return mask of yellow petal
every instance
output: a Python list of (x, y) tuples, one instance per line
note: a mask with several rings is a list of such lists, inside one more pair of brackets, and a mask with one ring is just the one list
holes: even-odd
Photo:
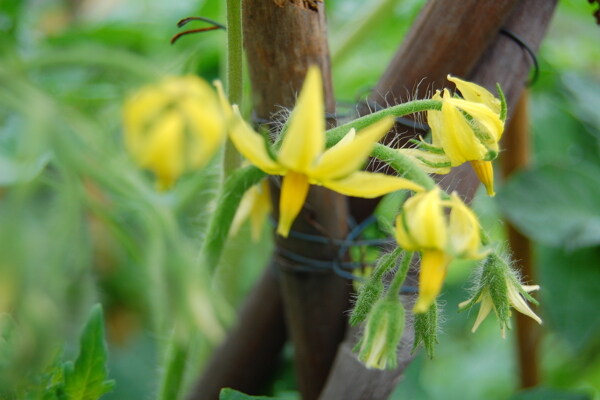
[(507, 285), (508, 287), (508, 298), (511, 305), (519, 312), (535, 320), (539, 325), (542, 321), (530, 308), (519, 292), (516, 288), (515, 285), (509, 282)]
[(492, 162), (488, 161), (483, 161), (475, 160), (470, 162), (473, 169), (476, 173), (479, 179), (485, 187), (488, 195), (491, 197), (495, 197), (494, 186), (494, 178), (493, 167)]
[(226, 95), (225, 94), (222, 84), (220, 80), (217, 80), (212, 83), (216, 87), (219, 101), (220, 104), (223, 112), (226, 118), (231, 118), (233, 115), (233, 110), (231, 105), (228, 100)]
[[(439, 110), (428, 110), (427, 113), (427, 122), (431, 130), (432, 141), (432, 145), (436, 147), (442, 147), (441, 136), (443, 133), (444, 128), (442, 116), (442, 112)], [(442, 97), (439, 91), (435, 91), (437, 92), (432, 96), (432, 100), (436, 100), (441, 101)], [(445, 88), (444, 92), (444, 96), (449, 95), (448, 91)]]
[(271, 211), (271, 200), (268, 182), (265, 178), (257, 188), (257, 194), (250, 214), (251, 230), (251, 236), (254, 242), (258, 242), (263, 229), (264, 224)]
[[(490, 134), (490, 137), (484, 141), (488, 147), (500, 140), (504, 129), (504, 125), (498, 113), (493, 112), (490, 108), (485, 105), (455, 98), (447, 98), (445, 102), (459, 108), (468, 114)], [(497, 147), (493, 150), (497, 151)]]
[(470, 258), (480, 258), (483, 254), (479, 251), (481, 242), (480, 237), (480, 227), (476, 216), (460, 199), (456, 194), (452, 194), (451, 199), (452, 208), (450, 213), (448, 234), (450, 238), (451, 250), (454, 255)]
[(279, 211), (279, 221), (277, 233), (283, 237), (287, 237), (291, 228), (292, 224), (301, 210), (306, 198), (309, 188), (308, 178), (303, 174), (290, 171), (283, 178), (281, 189)]
[[(253, 130), (241, 117), (238, 112), (236, 112), (232, 119), (231, 127), (229, 132), (230, 138), (239, 152), (254, 165), (269, 174), (281, 175), (286, 171), (283, 167), (271, 159), (265, 146), (264, 138)], [(233, 109), (237, 111), (237, 108)]]
[(494, 112), (499, 115), (501, 110), (501, 102), (493, 94), (483, 87), (471, 82), (465, 81), (458, 78), (448, 75), (447, 79), (455, 84), (465, 100), (478, 103), (481, 103), (487, 106)]
[(442, 108), (443, 131), (440, 135), (441, 146), (448, 157), (451, 161), (453, 166), (460, 165), (466, 161), (483, 159), (487, 155), (488, 150), (477, 138), (468, 122), (460, 111), (445, 99)]
[(493, 307), (493, 302), (491, 297), (487, 289), (481, 294), (481, 303), (478, 315), (472, 329), (473, 334), (489, 314)]
[(325, 120), (323, 100), (323, 91), (320, 70), (315, 65), (309, 69), (295, 107), (290, 117), (290, 121), (282, 143), (278, 158), (279, 162), (286, 167), (297, 172), (307, 172), (312, 168), (313, 164), (323, 151), (325, 144)]
[(396, 220), (395, 233), (395, 237), (398, 244), (404, 249), (410, 251), (416, 251), (421, 250), (420, 246), (415, 242), (413, 240), (407, 228), (405, 218), (405, 213), (402, 213), (397, 216)]
[(123, 112), (125, 143), (128, 151), (137, 159), (144, 146), (145, 137), (150, 126), (155, 119), (159, 118), (165, 106), (171, 99), (163, 95), (153, 87), (147, 87), (128, 99), (124, 105)]
[(143, 152), (140, 152), (138, 161), (140, 166), (152, 170), (157, 177), (160, 190), (168, 189), (173, 183), (183, 172), (183, 138), (182, 133), (183, 123), (179, 113), (172, 111), (161, 117), (148, 132), (145, 142)]
[(225, 123), (223, 115), (216, 98), (211, 101), (201, 101), (198, 99), (187, 98), (182, 100), (177, 104), (184, 116), (188, 128), (186, 131), (186, 153), (188, 156), (186, 160), (188, 167), (199, 168), (205, 165), (213, 156), (225, 138)]
[(419, 296), (413, 310), (416, 313), (420, 313), (427, 312), (429, 308), (440, 292), (446, 273), (448, 264), (450, 260), (448, 256), (442, 251), (433, 250), (435, 251), (424, 251), (422, 255), (419, 279)]
[(405, 190), (421, 191), (424, 189), (421, 186), (409, 180), (403, 178), (391, 176), (379, 173), (373, 173), (358, 171), (342, 179), (321, 181), (311, 181), (311, 183), (318, 184), (345, 195), (350, 196), (368, 198), (375, 198), (394, 191), (406, 189)]
[(394, 118), (390, 117), (381, 120), (360, 131), (353, 140), (344, 141), (344, 139), (324, 153), (315, 168), (310, 174), (317, 179), (336, 179), (346, 176), (360, 168), (368, 157), (373, 148), (374, 144), (386, 134), (392, 126), (394, 122)]
[(406, 225), (410, 236), (420, 249), (439, 250), (445, 250), (447, 241), (447, 223), (441, 203), (439, 189), (436, 188), (428, 192), (418, 194), (407, 200), (403, 207), (403, 211)]

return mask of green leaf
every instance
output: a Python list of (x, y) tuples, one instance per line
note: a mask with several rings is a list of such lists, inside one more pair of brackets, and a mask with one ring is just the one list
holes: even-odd
[(107, 358), (107, 350), (104, 338), (104, 323), (101, 305), (97, 304), (93, 308), (89, 318), (83, 330), (80, 340), (80, 352), (74, 364), (70, 362), (64, 364), (64, 392), (66, 399), (73, 400), (97, 400), (104, 394), (112, 390), (115, 381), (107, 380), (107, 370), (106, 366)]
[(596, 247), (577, 251), (569, 253), (564, 250), (540, 247), (537, 252), (538, 265), (540, 269), (541, 301), (544, 321), (564, 339), (570, 344), (571, 348), (583, 354), (595, 354), (600, 345), (600, 313), (598, 313), (598, 304), (600, 304), (600, 293), (598, 287), (600, 280), (600, 248)]
[(574, 249), (600, 244), (600, 172), (597, 167), (581, 163), (578, 167), (569, 166), (545, 165), (537, 167), (519, 174), (512, 179), (508, 183), (500, 192), (497, 197), (501, 209), (511, 222), (525, 234), (538, 242), (552, 246)]
[(251, 396), (240, 392), (230, 388), (223, 388), (220, 393), (219, 400), (277, 400), (281, 398), (279, 398), (260, 396)]
[(510, 398), (510, 400), (592, 400), (592, 397), (588, 394), (581, 393), (547, 388), (535, 388), (527, 390), (518, 393)]

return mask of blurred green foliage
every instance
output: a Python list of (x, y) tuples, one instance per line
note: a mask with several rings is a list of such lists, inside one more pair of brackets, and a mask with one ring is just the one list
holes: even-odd
[[(145, 1), (3, 0), (0, 4), (0, 341), (0, 394), (23, 388), (53, 366), (59, 353), (75, 359), (79, 332), (93, 303), (104, 304), (109, 344), (109, 377), (118, 383), (106, 399), (154, 398), (157, 379), (165, 358), (173, 325), (177, 327), (177, 339), (191, 343), (185, 386), (190, 384), (214, 345), (234, 319), (234, 308), (241, 302), (265, 264), (272, 245), (266, 233), (260, 246), (251, 242), (247, 228), (231, 241), (215, 277), (207, 276), (197, 253), (219, 188), (218, 160), (200, 173), (187, 175), (170, 193), (156, 193), (151, 177), (135, 167), (121, 146), (121, 106), (128, 92), (168, 74), (196, 73), (209, 80), (223, 76), (225, 33), (218, 31), (183, 37), (172, 47), (169, 42), (179, 19), (195, 14), (224, 21), (223, 2), (209, 0)], [(500, 188), (497, 203), (483, 197), (475, 202), (484, 224), (501, 237), (497, 222), (502, 211), (539, 244), (536, 248), (545, 332), (541, 362), (545, 387), (584, 393), (554, 398), (585, 398), (586, 392), (600, 399), (600, 289), (598, 182), (600, 175), (600, 28), (594, 24), (591, 6), (584, 1), (563, 0), (540, 52), (541, 78), (531, 89), (533, 165)], [(444, 298), (447, 321), (434, 360), (418, 356), (395, 393), (395, 398), (428, 399), (508, 399), (517, 388), (518, 374), (512, 340), (501, 340), (498, 327), (487, 321), (474, 336), (469, 332), (474, 315), (454, 313), (458, 303), (466, 298), (463, 278), (473, 270), (470, 263), (452, 265)], [(385, 1), (327, 0), (336, 93), (341, 102), (353, 102), (372, 88), (424, 0)], [(384, 5), (374, 24), (361, 26), (364, 16), (374, 4)], [(287, 374), (274, 386), (287, 391), (293, 384)], [(513, 398), (552, 398), (548, 391)]]

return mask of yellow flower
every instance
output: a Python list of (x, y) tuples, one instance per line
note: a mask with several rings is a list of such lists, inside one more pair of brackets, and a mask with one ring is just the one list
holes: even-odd
[(322, 84), (319, 68), (311, 67), (308, 72), (303, 87), (291, 116), (278, 154), (272, 158), (267, 148), (264, 138), (249, 127), (238, 114), (233, 120), (230, 132), (230, 138), (238, 150), (242, 154), (253, 164), (268, 174), (283, 176), (279, 208), (278, 234), (287, 237), (293, 222), (299, 213), (305, 201), (310, 184), (323, 186), (345, 195), (370, 198), (376, 197), (401, 189), (420, 191), (423, 187), (406, 179), (381, 174), (358, 171), (367, 158), (373, 146), (389, 129), (393, 123), (393, 118), (382, 120), (364, 129), (358, 135), (351, 129), (342, 140), (329, 149), (325, 151), (325, 128)]
[(249, 218), (251, 227), (251, 236), (253, 241), (258, 242), (263, 229), (264, 223), (271, 211), (271, 203), (269, 186), (267, 179), (263, 179), (259, 184), (253, 186), (244, 194), (234, 218), (230, 232), (233, 235), (237, 234), (243, 222)]
[[(480, 239), (479, 224), (475, 215), (456, 195), (452, 194), (449, 200), (441, 200), (440, 189), (436, 188), (428, 192), (416, 194), (405, 202), (402, 213), (396, 219), (396, 240), (401, 247), (408, 251), (421, 251), (421, 264), (419, 282), (419, 297), (414, 307), (414, 312), (426, 312), (439, 293), (445, 277), (448, 265), (453, 258), (479, 258), (484, 255), (480, 250)], [(444, 208), (450, 208), (450, 213), (447, 217)]]
[(436, 92), (432, 99), (442, 101), (442, 110), (431, 110), (427, 112), (427, 120), (432, 132), (432, 145), (422, 142), (424, 150), (408, 149), (401, 149), (400, 152), (412, 158), (416, 158), (420, 164), (425, 164), (425, 171), (440, 174), (445, 174), (449, 172), (449, 167), (457, 166), (469, 161), (480, 179), (485, 186), (489, 195), (494, 196), (493, 179), (493, 169), (491, 161), (496, 158), (499, 151), (498, 143), (504, 130), (502, 103), (483, 87), (448, 75), (448, 80), (454, 83), (464, 98), (456, 98), (446, 89), (442, 92)]
[(177, 178), (186, 171), (201, 168), (211, 159), (225, 137), (225, 119), (218, 98), (212, 88), (203, 80), (195, 76), (171, 77), (158, 84), (145, 87), (130, 97), (126, 102), (123, 109), (125, 144), (127, 149), (137, 164), (152, 171), (157, 176), (159, 189), (169, 189)]

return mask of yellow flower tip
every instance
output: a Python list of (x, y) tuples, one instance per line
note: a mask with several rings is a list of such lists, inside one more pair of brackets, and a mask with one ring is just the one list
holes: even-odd
[(421, 265), (419, 279), (419, 296), (413, 310), (416, 313), (422, 313), (427, 312), (429, 308), (439, 294), (446, 275), (447, 267), (451, 259), (445, 252), (437, 250), (425, 250), (422, 254)]
[(490, 197), (495, 197), (494, 184), (494, 178), (493, 167), (492, 162), (488, 161), (482, 161), (476, 160), (470, 162), (472, 167), (479, 179), (485, 187), (487, 192)]
[(288, 237), (292, 224), (300, 212), (308, 194), (309, 187), (308, 178), (306, 175), (290, 171), (284, 176), (282, 184), (279, 207), (279, 221), (277, 231), (278, 234), (286, 238)]

